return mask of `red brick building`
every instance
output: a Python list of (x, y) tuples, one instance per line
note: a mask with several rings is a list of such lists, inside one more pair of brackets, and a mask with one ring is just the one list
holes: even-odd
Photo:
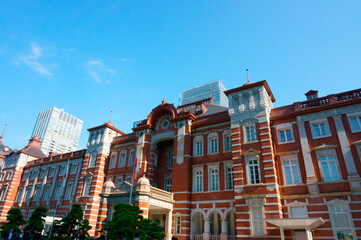
[[(229, 100), (229, 108), (213, 104), (211, 98), (177, 107), (164, 101), (153, 109), (147, 117), (136, 125), (128, 135), (119, 130), (111, 122), (89, 129), (88, 149), (60, 155), (45, 157), (34, 150), (38, 148), (37, 139), (32, 139), (27, 147), (6, 157), (0, 178), (2, 189), (0, 197), (0, 220), (4, 221), (9, 207), (20, 207), (26, 218), (38, 206), (48, 206), (49, 212), (47, 219), (48, 230), (53, 220), (66, 215), (72, 203), (80, 203), (93, 228), (90, 233), (94, 235), (111, 218), (113, 205), (120, 202), (130, 202), (141, 207), (146, 218), (159, 219), (165, 228), (166, 238), (205, 240), (264, 239), (358, 239), (361, 235), (361, 89), (320, 97), (313, 90), (305, 94), (308, 100), (273, 109), (274, 97), (266, 81), (247, 84), (225, 92)], [(133, 166), (137, 167), (133, 178)]]

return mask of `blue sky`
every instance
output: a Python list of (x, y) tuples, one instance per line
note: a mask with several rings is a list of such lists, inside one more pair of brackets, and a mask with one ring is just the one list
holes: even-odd
[(84, 121), (83, 129), (79, 147), (84, 148), (87, 138), (87, 129), (104, 123), (109, 119), (109, 111), (113, 111), (112, 120), (116, 127), (130, 133), (133, 121), (144, 119), (163, 98), (178, 106), (178, 98), (182, 90), (220, 78), (228, 89), (240, 86), (246, 82), (245, 68), (249, 68), (251, 81), (267, 80), (276, 98), (275, 108), (305, 99), (304, 93), (311, 89), (319, 90), (320, 96), (361, 87), (361, 1), (355, 1), (133, 1), (19, 1), (13, 0), (0, 2), (0, 74), (1, 92), (0, 129), (8, 124), (3, 143), (13, 148), (21, 148), (26, 144), (32, 132), (38, 113), (53, 106), (60, 108)]

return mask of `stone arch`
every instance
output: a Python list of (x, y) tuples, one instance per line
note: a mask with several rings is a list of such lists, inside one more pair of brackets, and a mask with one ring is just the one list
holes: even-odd
[(156, 122), (161, 116), (165, 114), (169, 114), (171, 118), (171, 119), (175, 118), (177, 114), (177, 110), (176, 109), (173, 105), (165, 103), (159, 106), (152, 110), (152, 112), (148, 115), (147, 120), (147, 125), (151, 127), (153, 129), (155, 128)]

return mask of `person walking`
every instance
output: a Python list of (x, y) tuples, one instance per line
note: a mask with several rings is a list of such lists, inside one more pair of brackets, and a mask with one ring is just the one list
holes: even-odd
[(81, 230), (81, 232), (79, 236), (79, 240), (85, 240), (86, 236), (84, 233), (84, 230)]
[(26, 230), (23, 235), (22, 240), (31, 240), (30, 235), (30, 230)]

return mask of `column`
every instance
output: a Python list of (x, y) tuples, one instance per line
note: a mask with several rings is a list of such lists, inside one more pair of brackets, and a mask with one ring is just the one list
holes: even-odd
[(310, 151), (308, 141), (304, 124), (304, 122), (298, 122), (297, 124), (298, 126), (302, 151), (304, 161), (306, 170), (306, 183), (309, 184), (313, 184), (317, 183), (317, 179), (316, 178)]
[(334, 119), (338, 137), (339, 139), (340, 146), (343, 154), (347, 170), (348, 175), (348, 179), (353, 178), (358, 178), (360, 177), (357, 172), (355, 165), (355, 164), (351, 151), (348, 139), (342, 122), (341, 115), (340, 115), (333, 116), (333, 120)]
[(167, 213), (167, 220), (165, 232), (166, 236), (165, 239), (167, 240), (171, 240), (172, 236), (172, 210), (169, 210)]
[(284, 231), (283, 227), (280, 227), (281, 240), (285, 240)]
[(210, 223), (208, 218), (205, 218), (204, 221), (204, 227), (203, 240), (209, 240), (210, 238)]
[(228, 232), (227, 219), (225, 218), (221, 218), (221, 240), (227, 240)]

